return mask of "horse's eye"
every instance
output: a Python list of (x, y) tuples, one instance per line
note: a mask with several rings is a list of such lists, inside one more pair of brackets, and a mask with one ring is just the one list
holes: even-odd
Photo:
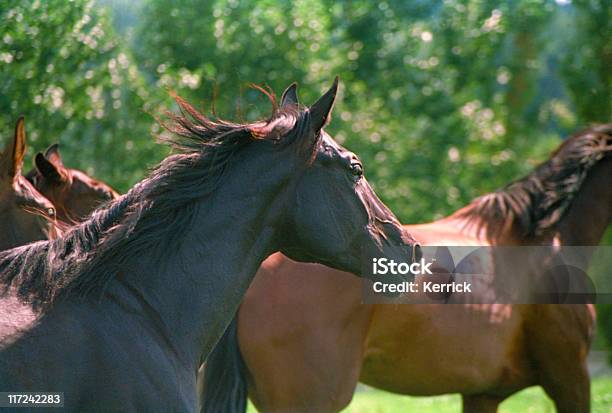
[(356, 178), (360, 178), (363, 174), (363, 166), (359, 163), (357, 162), (353, 162), (350, 167), (351, 174)]

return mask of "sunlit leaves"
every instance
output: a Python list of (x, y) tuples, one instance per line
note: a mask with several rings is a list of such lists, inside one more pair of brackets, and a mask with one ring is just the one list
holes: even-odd
[[(143, 167), (154, 160), (159, 151), (154, 145), (148, 131), (153, 119), (145, 112), (152, 109), (154, 102), (150, 95), (150, 88), (144, 84), (137, 67), (113, 30), (105, 11), (90, 1), (57, 2), (8, 0), (0, 8), (0, 25), (3, 29), (0, 45), (0, 135), (8, 137), (19, 114), (25, 115), (30, 147), (43, 151), (47, 145), (60, 141), (67, 164), (87, 171), (109, 181), (120, 189), (125, 189), (142, 175)], [(126, 148), (124, 141), (139, 142)]]

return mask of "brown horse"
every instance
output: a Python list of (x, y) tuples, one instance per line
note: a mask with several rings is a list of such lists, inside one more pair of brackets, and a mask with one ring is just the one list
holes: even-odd
[(21, 173), (26, 149), (26, 138), (24, 118), (20, 117), (17, 122), (13, 138), (6, 146), (4, 152), (0, 152), (0, 251), (28, 243), (33, 241), (46, 239), (49, 235), (53, 236), (56, 230), (52, 222), (55, 218), (55, 210), (52, 204), (31, 185)]
[(25, 177), (48, 199), (52, 202), (56, 209), (58, 219), (65, 223), (71, 224), (82, 221), (97, 207), (104, 203), (118, 198), (119, 194), (107, 184), (91, 177), (81, 171), (65, 167), (60, 154), (58, 144), (54, 144), (47, 149), (44, 155), (40, 152), (35, 155), (35, 167)]
[(300, 261), (317, 262), (362, 275), (362, 259), (383, 255), (404, 262), (420, 256), (412, 238), (376, 196), (363, 176), (363, 168), (357, 156), (340, 146), (323, 129), (330, 117), (338, 89), (337, 78), (333, 86), (309, 108), (296, 105), (277, 107), (267, 120), (245, 124), (207, 118), (177, 96), (181, 114), (170, 114), (166, 127), (172, 132), (177, 153), (167, 157), (149, 176), (120, 198), (95, 211), (90, 218), (54, 241), (42, 241), (0, 253), (0, 390), (64, 392), (66, 408), (71, 411), (194, 411), (197, 405), (196, 372), (202, 357), (206, 357), (226, 329), (255, 273), (265, 258), (278, 250)]
[[(499, 402), (525, 387), (540, 385), (553, 400), (559, 412), (588, 412), (590, 403), (589, 382), (586, 359), (594, 326), (593, 305), (431, 304), (362, 305), (362, 283), (349, 275), (320, 265), (297, 263), (277, 253), (264, 262), (242, 303), (237, 318), (207, 362), (203, 408), (210, 413), (210, 398), (225, 400), (225, 407), (214, 411), (236, 412), (240, 402), (227, 400), (224, 394), (230, 389), (246, 389), (255, 406), (262, 412), (338, 412), (350, 402), (357, 381), (388, 391), (410, 395), (436, 395), (448, 393), (462, 393), (464, 412), (496, 412)], [(589, 129), (570, 138), (544, 163), (531, 174), (499, 191), (484, 196), (448, 217), (432, 223), (405, 227), (424, 245), (597, 245), (610, 222), (612, 211), (612, 124)], [(512, 271), (520, 271), (518, 262)]]

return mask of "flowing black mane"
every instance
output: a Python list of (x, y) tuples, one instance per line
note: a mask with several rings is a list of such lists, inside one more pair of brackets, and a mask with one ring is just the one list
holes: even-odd
[(69, 294), (86, 294), (104, 287), (128, 261), (147, 251), (159, 252), (154, 256), (163, 257), (164, 251), (175, 250), (180, 243), (183, 235), (194, 219), (196, 204), (214, 191), (234, 155), (243, 148), (257, 141), (281, 147), (296, 142), (296, 151), (314, 151), (317, 145), (308, 139), (296, 139), (310, 132), (310, 112), (294, 105), (277, 109), (274, 96), (265, 92), (272, 103), (274, 111), (269, 119), (253, 123), (241, 124), (205, 117), (178, 96), (174, 96), (181, 113), (168, 113), (162, 124), (173, 136), (166, 139), (178, 152), (166, 158), (142, 181), (134, 186), (127, 194), (95, 211), (88, 220), (68, 231), (64, 236), (54, 240), (37, 242), (0, 253), (0, 296), (12, 289), (23, 299), (42, 305), (52, 303), (57, 297)]
[(552, 154), (549, 160), (541, 164), (529, 175), (508, 185), (500, 190), (477, 198), (466, 208), (458, 212), (457, 216), (468, 219), (472, 223), (486, 230), (486, 236), (492, 239), (505, 230), (511, 229), (517, 235), (523, 237), (537, 237), (554, 228), (563, 217), (592, 167), (605, 157), (612, 154), (612, 123), (590, 127), (570, 137)]

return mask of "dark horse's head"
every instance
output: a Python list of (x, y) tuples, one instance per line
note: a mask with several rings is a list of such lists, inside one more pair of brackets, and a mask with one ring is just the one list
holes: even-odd
[[(341, 146), (323, 129), (329, 121), (336, 97), (338, 85), (337, 78), (332, 87), (309, 108), (303, 109), (310, 118), (310, 130), (304, 130), (302, 139), (313, 145), (314, 151), (307, 168), (297, 175), (295, 195), (287, 217), (281, 251), (292, 258), (301, 261), (314, 261), (357, 274), (363, 271), (360, 267), (371, 262), (372, 258), (385, 256), (400, 261), (408, 261), (420, 258), (420, 249), (413, 238), (404, 230), (396, 217), (379, 199), (364, 176), (364, 167), (357, 155)], [(296, 85), (292, 84), (283, 94), (280, 107), (300, 109), (296, 91)]]
[[(267, 207), (265, 214), (260, 217), (256, 228), (250, 229), (254, 235), (267, 231), (272, 233), (272, 252), (279, 251), (298, 261), (316, 262), (360, 275), (372, 258), (384, 256), (397, 261), (409, 261), (421, 252), (413, 240), (404, 230), (394, 215), (377, 197), (365, 178), (363, 165), (357, 156), (340, 145), (324, 130), (335, 102), (338, 86), (337, 78), (332, 87), (309, 108), (298, 104), (295, 85), (291, 85), (284, 93), (278, 108), (273, 96), (268, 94), (275, 108), (271, 117), (264, 121), (246, 124), (237, 124), (221, 120), (210, 120), (180, 98), (176, 98), (183, 115), (171, 115), (172, 123), (164, 125), (176, 136), (182, 138), (178, 143), (181, 153), (193, 152), (200, 160), (203, 146), (226, 145), (228, 149), (219, 146), (214, 150), (217, 161), (213, 165), (225, 165), (222, 175), (226, 182), (215, 196), (221, 199), (221, 204), (254, 203), (263, 202)], [(211, 164), (208, 160), (203, 170), (209, 170)], [(194, 170), (200, 167), (194, 163)]]
[(26, 140), (24, 120), (22, 116), (17, 123), (13, 139), (7, 144), (4, 151), (0, 153), (0, 251), (37, 240), (46, 239), (53, 228), (50, 222), (55, 216), (55, 210), (52, 204), (33, 187), (21, 173), (24, 158), (26, 150)]
[(57, 211), (57, 217), (60, 221), (71, 224), (81, 221), (102, 203), (118, 198), (119, 194), (108, 185), (87, 175), (81, 171), (65, 167), (60, 154), (58, 144), (54, 144), (47, 149), (44, 155), (40, 152), (35, 155), (35, 167), (25, 176), (36, 188), (40, 192), (53, 203)]

